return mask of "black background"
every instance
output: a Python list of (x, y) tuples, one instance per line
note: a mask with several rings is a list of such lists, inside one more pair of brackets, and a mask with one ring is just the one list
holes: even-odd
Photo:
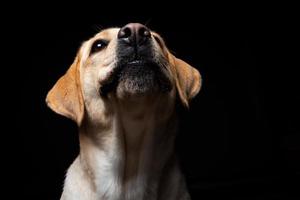
[[(284, 9), (279, 5), (274, 8), (273, 5), (239, 5), (235, 4), (217, 5), (189, 5), (173, 3), (163, 7), (158, 3), (148, 2), (139, 2), (143, 5), (135, 5), (130, 9), (121, 5), (88, 4), (76, 9), (44, 5), (37, 9), (25, 10), (15, 12), (16, 21), (9, 24), (14, 27), (15, 43), (11, 51), (14, 56), (10, 61), (14, 81), (9, 86), (10, 101), (14, 103), (13, 117), (8, 117), (12, 134), (17, 147), (7, 144), (7, 149), (16, 149), (11, 157), (17, 168), (13, 173), (21, 173), (15, 186), (21, 189), (21, 196), (27, 199), (58, 199), (61, 193), (65, 172), (79, 152), (77, 126), (70, 120), (53, 113), (44, 102), (47, 92), (64, 73), (72, 62), (81, 43), (94, 35), (99, 28), (124, 25), (129, 22), (141, 22), (161, 34), (172, 52), (198, 69), (203, 76), (203, 86), (198, 96), (192, 101), (190, 111), (180, 113), (181, 125), (177, 143), (177, 149), (188, 184), (192, 199), (213, 199), (217, 198), (242, 199), (294, 199), (298, 196), (300, 171), (299, 158), (300, 149), (299, 142), (299, 90), (297, 65), (289, 61), (294, 53), (285, 44), (292, 42), (291, 35), (293, 25), (290, 19), (294, 17), (283, 14)], [(151, 7), (146, 6), (151, 3)]]

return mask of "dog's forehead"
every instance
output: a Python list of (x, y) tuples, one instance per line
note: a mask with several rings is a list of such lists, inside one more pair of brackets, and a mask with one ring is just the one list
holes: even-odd
[(92, 39), (97, 39), (101, 38), (106, 39), (111, 39), (116, 38), (118, 33), (120, 29), (121, 28), (109, 28), (105, 29), (96, 34)]

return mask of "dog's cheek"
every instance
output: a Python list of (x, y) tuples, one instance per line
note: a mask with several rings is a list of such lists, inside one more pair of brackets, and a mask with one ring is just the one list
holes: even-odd
[(97, 75), (98, 73), (97, 77), (99, 78), (97, 78), (99, 83), (102, 84), (107, 80), (108, 80), (110, 76), (112, 73), (112, 71), (110, 67), (100, 67), (102, 68), (98, 69), (98, 71)]
[(115, 53), (111, 53), (114, 52), (110, 49), (105, 50), (105, 52), (101, 52), (96, 55), (93, 59), (93, 64), (92, 62), (91, 68), (95, 69), (94, 73), (97, 77), (96, 76), (97, 82), (99, 82), (101, 84), (105, 82), (109, 79), (112, 74), (113, 69), (115, 65), (115, 63), (114, 65), (116, 59), (115, 57)]

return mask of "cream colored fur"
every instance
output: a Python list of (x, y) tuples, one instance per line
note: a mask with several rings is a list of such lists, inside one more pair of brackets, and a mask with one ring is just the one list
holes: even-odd
[[(105, 98), (101, 97), (99, 90), (102, 83), (110, 77), (117, 61), (116, 53), (118, 28), (110, 28), (102, 31), (82, 45), (74, 62), (68, 71), (57, 83), (48, 94), (47, 99), (48, 106), (56, 112), (72, 119), (77, 122), (79, 128), (80, 146), (80, 153), (68, 170), (65, 181), (64, 188), (61, 200), (186, 200), (190, 199), (183, 176), (180, 171), (174, 150), (174, 140), (176, 135), (177, 121), (175, 106), (176, 98), (179, 98), (184, 106), (188, 106), (188, 101), (198, 93), (201, 81), (199, 72), (183, 61), (176, 58), (168, 51), (159, 35), (152, 32), (153, 47), (157, 58), (164, 57), (169, 62), (168, 74), (173, 86), (172, 90), (168, 93), (146, 94), (142, 96), (130, 95), (123, 96), (121, 92), (111, 93)], [(92, 43), (99, 38), (103, 38), (109, 41), (108, 46), (102, 51), (93, 55), (89, 54)], [(160, 39), (163, 46), (159, 45), (154, 39), (154, 35)]]

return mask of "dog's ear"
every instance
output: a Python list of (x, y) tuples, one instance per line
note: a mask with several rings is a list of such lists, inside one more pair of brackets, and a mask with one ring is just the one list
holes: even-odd
[(188, 107), (189, 105), (189, 101), (200, 91), (201, 85), (202, 79), (201, 81), (201, 76), (198, 70), (191, 66), (183, 60), (179, 59), (172, 55), (173, 63), (173, 64), (175, 68), (175, 75), (176, 87), (180, 98), (184, 106)]
[(65, 75), (62, 76), (48, 93), (46, 98), (46, 102), (49, 107), (55, 112), (59, 114), (69, 118), (77, 122), (79, 127), (83, 119), (84, 111), (84, 106), (81, 88), (80, 82), (79, 63), (79, 58), (76, 56), (75, 60), (68, 70)]

